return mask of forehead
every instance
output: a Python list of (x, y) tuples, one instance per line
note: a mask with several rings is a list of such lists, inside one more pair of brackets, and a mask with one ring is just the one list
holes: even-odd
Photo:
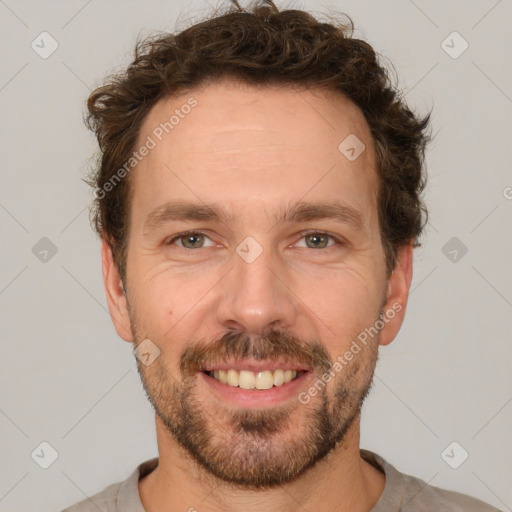
[[(370, 209), (375, 199), (377, 187), (373, 142), (364, 115), (354, 104), (341, 95), (316, 89), (300, 90), (289, 87), (256, 87), (223, 80), (171, 98), (160, 100), (150, 111), (141, 128), (138, 145), (142, 145), (151, 138), (155, 145), (137, 166), (133, 174), (133, 204), (145, 211), (173, 198), (186, 198), (207, 202), (223, 201), (229, 210), (230, 201), (243, 202), (248, 205), (289, 202), (293, 199), (342, 195), (350, 203), (359, 204), (364, 211)], [(339, 150), (344, 140), (364, 144), (365, 149), (357, 159), (352, 161)]]

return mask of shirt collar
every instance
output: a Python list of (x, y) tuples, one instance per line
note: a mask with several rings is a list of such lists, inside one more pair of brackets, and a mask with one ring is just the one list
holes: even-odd
[[(399, 510), (403, 499), (404, 489), (403, 475), (399, 472), (390, 464), (380, 456), (372, 451), (361, 449), (360, 452), (361, 456), (364, 460), (384, 473), (386, 478), (385, 487), (379, 499), (370, 512), (387, 512), (395, 510)], [(138, 486), (139, 479), (152, 472), (158, 465), (158, 457), (140, 463), (130, 476), (120, 486), (119, 491), (117, 505), (119, 511), (128, 512), (145, 512), (140, 497)]]

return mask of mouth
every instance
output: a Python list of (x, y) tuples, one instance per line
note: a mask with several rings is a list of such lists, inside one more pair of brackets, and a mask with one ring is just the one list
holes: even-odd
[(244, 360), (209, 364), (200, 369), (199, 373), (201, 386), (224, 404), (245, 408), (262, 407), (271, 407), (295, 400), (302, 389), (311, 384), (314, 377), (314, 371), (302, 364), (296, 364), (282, 360), (270, 361)]
[(267, 390), (275, 387), (279, 387), (289, 383), (296, 379), (300, 378), (306, 371), (300, 370), (282, 369), (278, 368), (274, 370), (266, 369), (257, 371), (245, 370), (239, 370), (232, 368), (227, 369), (219, 369), (204, 371), (205, 374), (223, 384), (232, 387), (247, 390)]

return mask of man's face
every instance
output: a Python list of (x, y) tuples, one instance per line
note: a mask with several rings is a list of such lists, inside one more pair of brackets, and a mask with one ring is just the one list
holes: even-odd
[[(297, 477), (332, 450), (356, 421), (374, 372), (380, 335), (390, 342), (400, 327), (396, 318), (368, 342), (326, 382), (320, 378), (349, 349), (360, 333), (375, 325), (380, 313), (390, 306), (392, 285), (386, 278), (377, 211), (377, 178), (372, 140), (362, 113), (347, 100), (317, 91), (243, 87), (223, 82), (157, 103), (143, 123), (137, 148), (147, 143), (149, 136), (156, 144), (133, 171), (131, 217), (127, 266), (127, 299), (122, 336), (138, 345), (148, 338), (161, 352), (149, 366), (138, 362), (143, 384), (171, 443), (176, 442), (209, 473), (230, 482), (255, 488), (276, 485)], [(343, 154), (337, 147), (351, 134), (367, 147), (355, 161), (349, 147)], [(160, 127), (178, 110), (181, 115), (167, 135)], [(193, 108), (183, 108), (192, 96), (197, 103)]]

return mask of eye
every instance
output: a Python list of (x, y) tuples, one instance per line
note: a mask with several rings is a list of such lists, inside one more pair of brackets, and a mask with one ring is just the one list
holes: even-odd
[[(177, 245), (182, 248), (191, 250), (215, 246), (215, 244), (208, 236), (203, 233), (195, 231), (190, 231), (176, 235), (165, 244), (170, 245)], [(342, 240), (335, 236), (325, 232), (311, 231), (304, 234), (301, 239), (305, 241), (305, 244), (296, 244), (300, 247), (319, 249), (326, 249), (337, 244), (343, 244)]]
[[(305, 240), (305, 245), (300, 246), (303, 247), (319, 249), (324, 249), (341, 242), (338, 238), (334, 236), (324, 232), (312, 231), (304, 234), (301, 240)], [(334, 242), (329, 244), (330, 240)]]
[[(210, 247), (216, 244), (208, 237), (204, 234), (199, 232), (193, 231), (189, 231), (175, 236), (167, 242), (167, 245), (171, 245), (175, 244), (183, 248), (188, 249), (197, 249), (206, 247)], [(209, 245), (205, 245), (205, 240), (209, 240), (211, 242)]]

